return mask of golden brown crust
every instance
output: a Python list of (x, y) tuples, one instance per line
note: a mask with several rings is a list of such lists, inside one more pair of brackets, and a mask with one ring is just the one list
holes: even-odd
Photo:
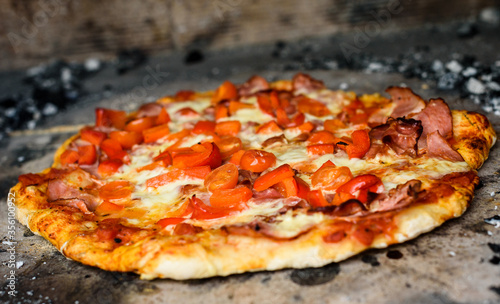
[[(454, 146), (472, 168), (470, 172), (454, 177), (428, 182), (427, 189), (443, 183), (455, 189), (451, 194), (441, 197), (429, 193), (408, 208), (364, 218), (349, 217), (341, 218), (326, 217), (320, 224), (293, 239), (283, 240), (262, 236), (233, 234), (221, 229), (204, 231), (194, 235), (173, 236), (161, 234), (153, 230), (137, 229), (132, 232), (126, 242), (118, 244), (112, 240), (105, 241), (99, 239), (96, 232), (99, 226), (92, 215), (85, 215), (72, 208), (49, 204), (45, 195), (46, 184), (25, 187), (20, 183), (11, 189), (16, 199), (18, 220), (36, 233), (47, 239), (66, 256), (83, 263), (112, 271), (132, 271), (140, 274), (143, 279), (165, 278), (186, 279), (220, 276), (249, 271), (274, 270), (289, 267), (297, 268), (316, 267), (343, 260), (369, 248), (381, 248), (411, 239), (440, 225), (448, 219), (460, 216), (466, 209), (473, 196), (473, 191), (479, 180), (475, 171), (487, 158), (490, 147), (495, 143), (496, 137), (492, 127), (483, 115), (462, 111), (453, 111), (454, 136), (456, 141)], [(78, 135), (66, 140), (56, 153), (53, 167), (59, 167), (61, 154)], [(334, 242), (325, 242), (325, 238), (340, 228), (345, 227), (345, 236)], [(360, 230), (374, 239), (368, 243), (363, 242), (364, 237), (355, 236)], [(279, 88), (290, 87), (290, 81), (276, 82), (273, 87)], [(257, 253), (249, 254), (248, 248), (256, 248)]]
[(484, 115), (478, 113), (467, 111), (460, 111), (454, 110), (452, 112), (453, 122), (454, 138), (456, 142), (453, 146), (462, 156), (467, 163), (474, 169), (479, 169), (488, 157), (490, 149), (496, 142), (496, 134), (492, 126)]

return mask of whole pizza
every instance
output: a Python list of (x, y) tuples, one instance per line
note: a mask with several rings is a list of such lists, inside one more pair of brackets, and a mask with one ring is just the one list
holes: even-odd
[(472, 199), (475, 187), (479, 182), (476, 170), (482, 165), (496, 139), (496, 134), (486, 118), (481, 114), (450, 109), (443, 99), (424, 100), (406, 87), (389, 87), (386, 96), (375, 94), (358, 96), (354, 93), (327, 89), (322, 82), (304, 74), (297, 74), (290, 80), (271, 82), (257, 75), (240, 85), (225, 81), (213, 92), (182, 91), (142, 106), (134, 113), (102, 108), (96, 109), (95, 125), (86, 127), (65, 142), (56, 153), (53, 166), (39, 173), (20, 175), (18, 184), (10, 190), (17, 205), (17, 217), (20, 222), (48, 240), (64, 255), (79, 262), (111, 271), (137, 272), (143, 279), (170, 278), (179, 280), (228, 275), (241, 272), (293, 268), (316, 267), (343, 260), (369, 248), (382, 248), (414, 238), (463, 213)]

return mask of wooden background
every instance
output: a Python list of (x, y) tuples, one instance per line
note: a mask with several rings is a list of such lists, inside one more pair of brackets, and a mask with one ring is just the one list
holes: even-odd
[(360, 29), (378, 19), (373, 15), (389, 13), (390, 21), (381, 25), (381, 30), (396, 30), (403, 27), (421, 26), (426, 23), (472, 18), (484, 7), (499, 5), (499, 0), (466, 0), (444, 1), (422, 0), (322, 0), (316, 1), (294, 0), (195, 0), (50, 0), (0, 0), (0, 70), (28, 67), (55, 57), (71, 60), (79, 60), (92, 56), (105, 59), (112, 58), (119, 49), (138, 47), (152, 54), (208, 48), (213, 50), (249, 44), (272, 42), (278, 40), (293, 40), (312, 36), (327, 35)]

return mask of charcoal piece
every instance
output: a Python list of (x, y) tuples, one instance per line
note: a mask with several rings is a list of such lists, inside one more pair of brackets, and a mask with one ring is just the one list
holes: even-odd
[(193, 64), (202, 62), (204, 60), (204, 56), (202, 52), (200, 50), (194, 49), (196, 50), (192, 50), (189, 52), (188, 53), (184, 59), (185, 64)]
[(118, 74), (123, 74), (134, 68), (146, 62), (147, 58), (146, 54), (140, 49), (135, 48), (133, 49), (126, 49), (119, 51), (116, 66), (116, 70)]
[(476, 24), (468, 22), (461, 24), (458, 28), (456, 32), (458, 37), (461, 38), (470, 38), (478, 34), (478, 29), (476, 25)]
[(466, 83), (466, 90), (472, 94), (478, 95), (483, 94), (486, 92), (486, 88), (484, 84), (479, 80), (475, 78), (470, 78)]
[(438, 89), (443, 90), (452, 90), (456, 88), (461, 84), (462, 78), (459, 74), (453, 73), (445, 73), (445, 74), (439, 77), (437, 85)]

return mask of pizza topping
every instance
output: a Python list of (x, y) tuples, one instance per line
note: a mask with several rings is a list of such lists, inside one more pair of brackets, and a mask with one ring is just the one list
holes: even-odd
[(435, 157), (451, 161), (458, 162), (464, 161), (463, 157), (455, 150), (453, 148), (450, 144), (438, 131), (433, 132), (427, 135), (427, 153), (429, 157)]
[(246, 187), (240, 187), (232, 189), (215, 189), (210, 197), (210, 202), (211, 206), (219, 208), (235, 208), (239, 206), (244, 207), (244, 203), (248, 201), (253, 196), (252, 190)]
[(124, 129), (127, 119), (127, 115), (125, 111), (119, 111), (101, 108), (97, 108), (95, 111), (96, 117), (96, 127), (113, 127), (117, 129)]
[(225, 81), (221, 86), (219, 86), (212, 97), (211, 102), (212, 104), (216, 104), (224, 100), (237, 99), (238, 97), (238, 91), (235, 85), (229, 81)]
[(227, 189), (231, 189), (237, 186), (239, 176), (238, 169), (234, 164), (229, 163), (215, 169), (206, 176), (204, 184), (208, 191), (213, 192), (218, 189), (220, 190)]
[(323, 81), (317, 80), (306, 74), (300, 73), (298, 73), (293, 77), (292, 82), (293, 91), (297, 94), (304, 93), (308, 93), (314, 91), (320, 90), (325, 88)]
[(280, 181), (284, 179), (289, 177), (293, 177), (295, 174), (290, 165), (285, 164), (261, 176), (255, 180), (253, 187), (256, 191), (262, 191), (271, 187)]
[(425, 101), (419, 96), (415, 94), (412, 90), (408, 88), (396, 87), (390, 87), (385, 91), (390, 94), (395, 106), (390, 116), (394, 118), (403, 117), (408, 115), (412, 113), (417, 113), (426, 107)]
[(241, 96), (248, 96), (256, 93), (260, 91), (268, 90), (269, 88), (269, 84), (266, 79), (260, 76), (254, 75), (238, 88), (238, 94)]
[(259, 173), (264, 171), (272, 166), (276, 163), (276, 156), (272, 153), (260, 150), (247, 150), (242, 156), (240, 160), (240, 167), (241, 169)]
[(55, 203), (80, 209), (82, 212), (87, 213), (93, 212), (99, 203), (96, 190), (98, 187), (98, 182), (87, 173), (79, 168), (71, 172), (62, 174), (57, 178), (49, 180), (46, 193), (48, 202)]
[(447, 104), (441, 99), (432, 99), (423, 110), (418, 113), (410, 116), (412, 118), (421, 121), (423, 129), (422, 136), (424, 140), (428, 133), (429, 134), (438, 131), (445, 139), (449, 139), (453, 136), (452, 129), (452, 119), (451, 112)]
[(164, 108), (163, 106), (156, 102), (151, 102), (149, 103), (144, 104), (138, 109), (137, 114), (137, 118), (148, 117), (155, 117), (159, 115), (161, 115), (160, 114)]
[(81, 139), (86, 141), (99, 147), (103, 140), (107, 139), (107, 135), (106, 133), (95, 130), (89, 127), (84, 127), (80, 132), (80, 137)]
[(403, 184), (399, 185), (395, 188), (390, 190), (388, 194), (379, 194), (375, 200), (370, 203), (370, 210), (374, 212), (388, 211), (396, 209), (403, 208), (414, 202), (417, 198), (421, 188), (422, 183), (417, 180), (411, 180)]
[(313, 187), (322, 189), (326, 191), (335, 191), (341, 186), (351, 180), (353, 176), (349, 168), (344, 166), (340, 167), (330, 166), (327, 165), (317, 170), (311, 177), (311, 182)]
[[(380, 140), (386, 145), (399, 155), (406, 155), (412, 157), (417, 157), (417, 144), (422, 132), (422, 127), (421, 122), (413, 119), (397, 118), (398, 119), (389, 118), (386, 124), (374, 128), (369, 132), (371, 139)], [(380, 146), (373, 146), (370, 155), (373, 155), (373, 152), (381, 148)]]

